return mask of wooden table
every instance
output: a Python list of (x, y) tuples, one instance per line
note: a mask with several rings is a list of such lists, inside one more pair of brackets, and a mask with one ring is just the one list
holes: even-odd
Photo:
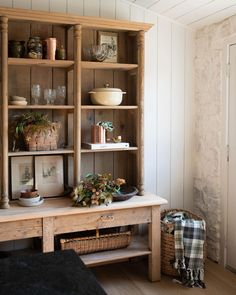
[(47, 252), (54, 251), (54, 236), (58, 234), (69, 233), (79, 231), (91, 230), (99, 228), (108, 228), (118, 226), (145, 224), (149, 224), (149, 233), (148, 244), (144, 241), (135, 239), (128, 248), (84, 255), (80, 256), (86, 265), (92, 266), (139, 256), (149, 255), (149, 278), (152, 282), (160, 280), (160, 205), (168, 203), (167, 201), (155, 195), (147, 194), (144, 196), (134, 196), (129, 200), (122, 202), (115, 202), (107, 206), (103, 205), (89, 208), (79, 208), (71, 206), (71, 200), (67, 198), (46, 199), (42, 205), (37, 207), (21, 207), (15, 202), (10, 203), (12, 208), (0, 211), (0, 242), (34, 237), (42, 237), (42, 246), (43, 252)]

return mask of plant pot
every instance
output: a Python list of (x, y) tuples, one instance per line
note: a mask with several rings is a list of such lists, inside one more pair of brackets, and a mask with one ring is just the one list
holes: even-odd
[(91, 98), (91, 102), (96, 105), (114, 106), (119, 105), (121, 104), (122, 100), (123, 94), (126, 94), (126, 92), (123, 92), (121, 89), (117, 88), (109, 88), (107, 83), (106, 87), (102, 88), (96, 88), (89, 92)]
[(52, 150), (56, 150), (57, 148), (57, 141), (58, 143), (60, 124), (58, 123), (51, 123), (51, 126), (40, 129), (35, 130), (35, 126), (31, 125), (27, 126), (24, 130), (23, 134), (24, 138), (24, 141), (26, 145), (27, 150), (32, 151), (41, 151), (46, 150), (44, 151)]

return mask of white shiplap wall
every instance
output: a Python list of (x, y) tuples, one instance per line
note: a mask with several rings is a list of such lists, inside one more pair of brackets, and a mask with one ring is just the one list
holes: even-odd
[(145, 138), (145, 191), (156, 193), (168, 200), (168, 207), (192, 209), (192, 142), (191, 138), (192, 134), (191, 122), (193, 85), (192, 80), (192, 72), (194, 33), (188, 29), (156, 14), (124, 0), (12, 0), (0, 0), (0, 6), (17, 7), (47, 11), (65, 12), (81, 15), (121, 19), (153, 23), (153, 28), (146, 34), (145, 57), (145, 124), (144, 128)]

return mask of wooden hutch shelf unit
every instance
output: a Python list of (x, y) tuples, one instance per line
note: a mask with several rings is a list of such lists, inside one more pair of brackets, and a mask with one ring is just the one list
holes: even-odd
[[(9, 181), (11, 174), (11, 158), (16, 157), (46, 155), (63, 155), (65, 185), (76, 185), (88, 173), (104, 173), (111, 172), (115, 178), (122, 177), (126, 179), (127, 183), (137, 186), (141, 196), (143, 192), (143, 90), (144, 60), (144, 34), (151, 26), (150, 24), (85, 17), (54, 13), (48, 13), (18, 9), (0, 8), (1, 40), (1, 58), (0, 63), (2, 76), (0, 101), (1, 107), (1, 142), (0, 146), (1, 166), (1, 193), (0, 204), (1, 208), (9, 208), (11, 196), (11, 185)], [(48, 151), (12, 151), (12, 137), (9, 132), (12, 121), (14, 115), (29, 112), (40, 111), (47, 114), (52, 121), (60, 121), (63, 127), (60, 134), (58, 150)], [(19, 58), (8, 57), (8, 40), (22, 40), (26, 43), (30, 36), (39, 36), (43, 39), (54, 36), (67, 50), (67, 60), (58, 60)], [(118, 149), (88, 150), (81, 148), (83, 142), (90, 142), (91, 125), (103, 120), (112, 121), (115, 128), (113, 136), (121, 135), (123, 140), (130, 143), (130, 147)], [(97, 62), (84, 60), (83, 49), (93, 44), (97, 44), (98, 30), (116, 32), (118, 37), (117, 62)], [(65, 105), (48, 105), (44, 104), (36, 105), (31, 102), (30, 91), (32, 84), (40, 84), (42, 88), (54, 88), (59, 85), (67, 85), (67, 96)], [(88, 93), (94, 88), (101, 87), (108, 82), (113, 87), (117, 87), (127, 92), (120, 106), (108, 106), (92, 105)], [(9, 98), (14, 95), (27, 97), (27, 106), (11, 105)]]
[[(54, 251), (53, 238), (58, 234), (92, 229), (145, 223), (149, 223), (149, 246), (134, 242), (126, 249), (82, 256), (87, 265), (95, 265), (110, 261), (116, 261), (136, 256), (149, 255), (149, 276), (152, 281), (160, 280), (160, 205), (165, 204), (165, 200), (153, 195), (144, 195), (143, 188), (143, 128), (144, 122), (143, 115), (144, 75), (144, 32), (151, 28), (151, 24), (86, 17), (55, 13), (50, 13), (19, 9), (0, 8), (0, 25), (1, 49), (0, 64), (2, 77), (0, 83), (0, 194), (0, 206), (3, 210), (0, 215), (0, 241), (14, 240), (32, 237), (43, 237), (43, 252)], [(61, 196), (54, 198), (45, 198), (44, 204), (38, 207), (26, 208), (17, 205), (17, 201), (11, 200), (12, 171), (11, 166), (12, 160), (23, 157), (38, 158), (60, 154), (63, 159), (64, 185), (76, 186), (87, 173), (104, 173), (111, 172), (114, 178), (120, 177), (125, 178), (128, 184), (137, 186), (142, 197), (136, 196), (128, 201), (95, 208), (72, 208), (70, 200)], [(58, 149), (51, 151), (13, 151), (12, 137), (10, 132), (13, 116), (27, 112), (40, 111), (47, 114), (52, 121), (60, 121), (63, 127), (59, 136)], [(67, 60), (56, 60), (21, 58), (8, 58), (8, 40), (26, 41), (33, 36), (39, 36), (43, 39), (54, 37), (66, 48)], [(112, 121), (115, 128), (112, 137), (121, 135), (124, 142), (129, 142), (131, 147), (122, 149), (88, 150), (81, 148), (83, 142), (90, 142), (91, 125), (99, 121)], [(118, 37), (117, 63), (86, 61), (83, 54), (83, 49), (98, 42), (98, 30), (106, 32), (116, 32)], [(48, 105), (44, 104), (36, 105), (31, 102), (30, 89), (33, 84), (39, 84), (43, 88), (55, 88), (60, 85), (65, 85), (67, 90), (66, 102), (62, 105)], [(100, 106), (91, 104), (89, 94), (92, 89), (100, 87), (108, 83), (112, 87), (119, 88), (127, 93), (120, 106)], [(10, 96), (26, 96), (28, 104), (24, 106), (10, 105)], [(112, 216), (112, 222), (107, 222), (103, 219), (104, 215)]]

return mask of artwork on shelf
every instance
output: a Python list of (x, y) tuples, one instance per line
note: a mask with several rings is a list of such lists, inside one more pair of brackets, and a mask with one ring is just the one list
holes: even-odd
[(11, 193), (12, 199), (18, 199), (20, 196), (20, 191), (28, 189), (33, 189), (34, 185), (34, 178), (33, 161), (33, 157), (31, 156), (24, 156), (22, 157), (12, 157), (11, 160)]
[(59, 155), (53, 155), (49, 156), (36, 156), (35, 159), (35, 186), (38, 190), (40, 195), (44, 197), (53, 197), (62, 195), (64, 192), (64, 184), (63, 161), (63, 156)]
[(117, 62), (118, 50), (118, 34), (115, 32), (110, 32), (98, 31), (98, 44), (101, 45), (107, 46), (108, 54), (107, 58), (103, 61), (106, 62)]

